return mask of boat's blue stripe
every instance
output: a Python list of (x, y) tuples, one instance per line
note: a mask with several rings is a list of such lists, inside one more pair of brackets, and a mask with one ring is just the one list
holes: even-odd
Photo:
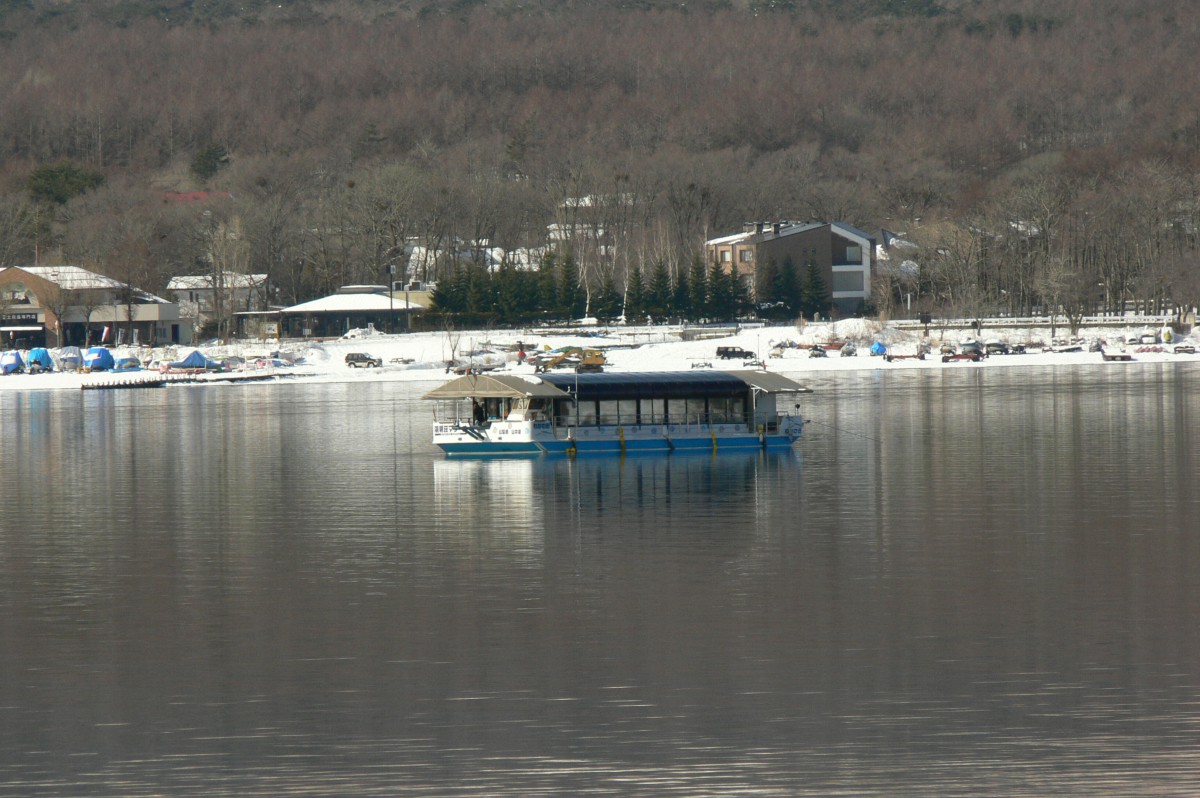
[[(684, 451), (709, 451), (713, 449), (712, 438), (695, 437), (671, 438), (659, 438), (626, 439), (624, 448), (619, 440), (585, 440), (573, 442), (565, 439), (540, 443), (494, 442), (482, 441), (478, 442), (438, 444), (450, 455), (538, 455), (542, 450), (550, 454), (609, 454)], [(736, 449), (743, 450), (763, 447), (764, 443), (757, 435), (742, 435), (734, 437), (718, 437), (716, 441), (716, 451)], [(771, 435), (766, 437), (765, 444), (768, 448), (789, 447), (794, 443), (788, 436)]]
[(449, 443), (437, 444), (449, 455), (478, 455), (501, 454), (517, 454), (536, 455), (541, 453), (542, 449), (535, 443), (508, 443), (480, 441), (481, 442)]

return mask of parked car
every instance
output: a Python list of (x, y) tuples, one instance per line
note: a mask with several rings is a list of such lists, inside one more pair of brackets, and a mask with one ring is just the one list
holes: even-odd
[(349, 367), (366, 368), (376, 367), (377, 368), (382, 366), (382, 360), (365, 353), (355, 352), (346, 354), (345, 361)]

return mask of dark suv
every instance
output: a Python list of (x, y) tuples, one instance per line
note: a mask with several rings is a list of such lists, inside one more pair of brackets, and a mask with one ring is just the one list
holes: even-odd
[(368, 368), (373, 367), (377, 368), (382, 366), (382, 360), (365, 353), (359, 353), (353, 352), (347, 354), (345, 358), (346, 364), (350, 367)]

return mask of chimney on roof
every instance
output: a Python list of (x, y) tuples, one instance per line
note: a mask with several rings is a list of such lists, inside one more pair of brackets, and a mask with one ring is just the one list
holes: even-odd
[(773, 225), (773, 232), (776, 236), (779, 234), (782, 226), (782, 222), (774, 222)]

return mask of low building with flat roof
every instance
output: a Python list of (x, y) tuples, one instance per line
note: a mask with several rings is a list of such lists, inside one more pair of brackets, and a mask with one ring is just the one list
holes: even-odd
[(178, 304), (120, 281), (73, 265), (40, 266), (9, 266), (0, 270), (0, 345), (7, 348), (56, 347), (67, 345), (84, 346), (99, 342), (133, 345), (189, 344), (192, 340), (190, 326), (181, 324)]
[(315, 337), (325, 338), (342, 336), (351, 330), (372, 327), (381, 332), (401, 332), (412, 328), (411, 314), (423, 312), (425, 308), (410, 291), (388, 291), (387, 286), (353, 285), (344, 287), (334, 294), (279, 310), (279, 333), (282, 338)]

